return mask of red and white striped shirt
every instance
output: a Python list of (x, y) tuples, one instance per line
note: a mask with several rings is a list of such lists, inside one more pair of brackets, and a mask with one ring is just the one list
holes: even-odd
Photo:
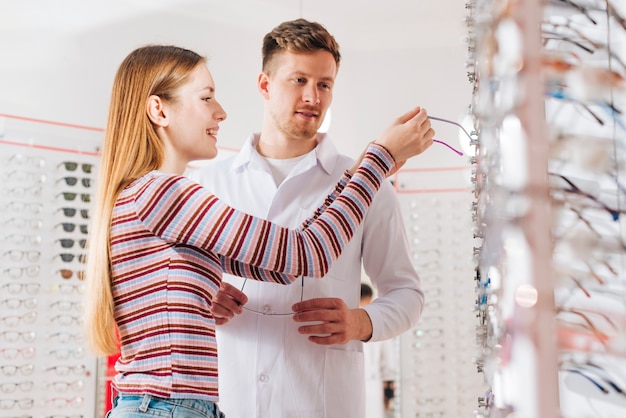
[(113, 383), (117, 390), (126, 394), (149, 394), (166, 398), (191, 398), (218, 401), (218, 374), (214, 319), (210, 313), (212, 298), (218, 290), (223, 272), (261, 280), (288, 284), (300, 276), (322, 277), (361, 223), (375, 193), (394, 163), (393, 158), (382, 146), (372, 144), (352, 180), (346, 174), (312, 218), (304, 222), (301, 230), (289, 230), (230, 208), (199, 185), (185, 177), (154, 171), (134, 181), (121, 192), (114, 209), (111, 228), (111, 271), (116, 320), (121, 338), (121, 355), (117, 363)]

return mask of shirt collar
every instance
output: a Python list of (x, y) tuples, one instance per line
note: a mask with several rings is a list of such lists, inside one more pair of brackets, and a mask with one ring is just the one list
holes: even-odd
[[(339, 155), (335, 146), (325, 133), (317, 133), (317, 140), (318, 144), (316, 148), (316, 154), (317, 162), (326, 173), (330, 174)], [(230, 170), (237, 171), (250, 164), (255, 157), (259, 156), (256, 150), (256, 146), (260, 137), (260, 133), (252, 133), (245, 141), (240, 151), (234, 158)]]

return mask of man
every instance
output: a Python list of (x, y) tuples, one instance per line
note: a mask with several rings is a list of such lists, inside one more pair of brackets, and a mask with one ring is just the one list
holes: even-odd
[[(385, 181), (368, 212), (364, 223), (324, 279), (303, 278), (301, 283), (285, 286), (226, 276), (211, 308), (218, 325), (220, 407), (228, 417), (348, 418), (365, 416), (363, 342), (389, 339), (415, 326), (420, 316), (424, 299), (418, 276), (412, 265), (398, 200), (392, 186)], [(236, 208), (285, 226), (298, 227), (317, 207), (353, 160), (340, 154), (326, 136), (317, 132), (331, 103), (334, 84), (340, 60), (339, 48), (334, 38), (319, 24), (299, 19), (281, 24), (265, 36), (263, 46), (263, 69), (258, 78), (258, 89), (265, 101), (262, 131), (250, 136), (236, 156), (192, 173), (192, 177), (213, 191), (220, 199)], [(366, 308), (359, 308), (362, 261), (364, 269), (381, 296)], [(430, 130), (425, 111), (419, 115)]]

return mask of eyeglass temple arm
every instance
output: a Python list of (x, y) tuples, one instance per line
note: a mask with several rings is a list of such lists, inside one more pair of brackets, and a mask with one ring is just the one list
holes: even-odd
[(452, 124), (460, 128), (468, 138), (472, 141), (473, 141), (473, 139), (471, 135), (467, 131), (460, 123), (450, 120), (433, 116), (428, 116), (428, 118), (434, 120), (446, 123)]

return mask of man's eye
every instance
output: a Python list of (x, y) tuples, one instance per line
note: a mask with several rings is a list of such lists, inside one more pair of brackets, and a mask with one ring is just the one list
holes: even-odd
[(211, 98), (213, 97), (206, 97), (201, 100), (203, 100), (207, 102), (213, 99)]

